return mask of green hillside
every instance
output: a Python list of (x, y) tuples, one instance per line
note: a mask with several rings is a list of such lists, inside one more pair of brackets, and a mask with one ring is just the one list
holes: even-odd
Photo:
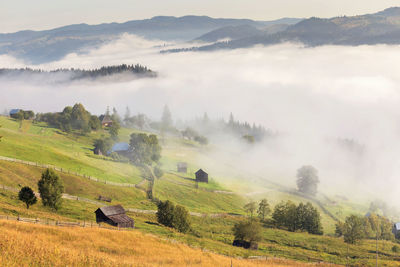
[[(20, 122), (0, 116), (0, 134), (4, 137), (0, 143), (0, 156), (53, 165), (82, 175), (96, 177), (104, 181), (137, 184), (141, 185), (137, 187), (117, 186), (91, 180), (82, 176), (58, 172), (64, 184), (66, 193), (79, 199), (65, 199), (62, 208), (56, 213), (38, 203), (27, 210), (22, 202), (18, 201), (16, 192), (11, 190), (27, 185), (37, 191), (37, 182), (40, 178), (43, 168), (16, 162), (0, 160), (0, 214), (57, 220), (77, 220), (94, 221), (94, 210), (109, 203), (97, 201), (100, 195), (112, 198), (112, 204), (122, 204), (125, 208), (143, 210), (129, 214), (135, 218), (137, 228), (142, 231), (177, 240), (224, 254), (237, 256), (262, 255), (281, 257), (304, 261), (323, 261), (341, 264), (356, 263), (363, 265), (373, 265), (374, 259), (373, 241), (364, 241), (359, 245), (349, 245), (349, 253), (342, 239), (332, 237), (336, 220), (342, 220), (351, 213), (364, 214), (368, 207), (346, 200), (321, 194), (316, 199), (303, 195), (291, 188), (236, 169), (229, 163), (214, 160), (211, 151), (217, 148), (212, 145), (202, 146), (190, 141), (172, 137), (165, 137), (161, 139), (163, 149), (161, 162), (164, 174), (160, 179), (156, 179), (153, 190), (154, 197), (163, 200), (170, 200), (187, 208), (193, 213), (204, 213), (191, 216), (194, 234), (184, 235), (158, 224), (154, 213), (142, 213), (156, 210), (156, 205), (145, 196), (146, 182), (139, 168), (127, 163), (116, 162), (93, 154), (93, 140), (109, 134), (103, 130), (84, 136), (66, 134), (44, 124), (27, 121)], [(263, 229), (263, 239), (260, 243), (260, 249), (256, 252), (232, 247), (232, 226), (246, 214), (243, 208), (244, 204), (252, 200), (257, 201), (266, 197), (272, 206), (282, 201), (290, 200), (296, 203), (303, 202), (311, 202), (320, 212), (325, 235), (317, 236), (301, 233), (292, 233), (267, 227)], [(390, 266), (398, 257), (391, 249), (394, 243), (380, 241), (381, 252), (386, 264)], [(200, 167), (210, 172), (210, 182), (196, 184), (193, 173)], [(176, 173), (176, 164), (182, 160), (189, 164), (188, 174)], [(128, 141), (130, 134), (136, 130), (122, 128), (119, 136), (121, 141)], [(245, 181), (251, 177), (251, 184)], [(78, 198), (83, 198), (93, 202), (89, 202)]]

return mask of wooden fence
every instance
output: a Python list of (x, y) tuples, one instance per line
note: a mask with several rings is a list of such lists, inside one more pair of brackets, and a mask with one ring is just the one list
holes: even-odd
[(97, 178), (89, 175), (78, 173), (78, 172), (63, 168), (48, 164), (41, 164), (37, 162), (33, 162), (21, 160), (18, 159), (1, 156), (0, 155), (0, 160), (18, 163), (43, 168), (48, 168), (53, 169), (62, 173), (69, 174), (82, 177), (87, 179), (93, 181), (109, 185), (124, 187), (137, 187), (137, 185), (136, 184), (124, 183), (120, 183), (103, 180)]
[(82, 221), (84, 222), (74, 222), (56, 221), (47, 219), (31, 218), (26, 218), (18, 216), (16, 217), (17, 216), (0, 215), (0, 219), (5, 220), (21, 222), (36, 224), (63, 227), (72, 227), (93, 228), (100, 228), (114, 230), (129, 230), (129, 229), (114, 227), (102, 224), (101, 224), (90, 222)]

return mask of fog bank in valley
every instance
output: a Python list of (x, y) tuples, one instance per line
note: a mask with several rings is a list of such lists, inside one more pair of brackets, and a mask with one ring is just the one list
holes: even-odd
[[(400, 46), (377, 46), (345, 47), (327, 46), (315, 48), (307, 48), (292, 44), (227, 51), (167, 54), (158, 53), (165, 43), (144, 40), (136, 36), (124, 35), (121, 39), (97, 49), (79, 55), (71, 54), (60, 61), (38, 66), (28, 66), (49, 70), (57, 68), (96, 68), (107, 65), (132, 64), (140, 63), (158, 72), (158, 78), (152, 79), (73, 82), (69, 84), (57, 84), (50, 81), (33, 81), (23, 78), (17, 81), (0, 78), (1, 97), (0, 109), (20, 108), (31, 109), (37, 112), (58, 111), (65, 106), (80, 102), (93, 113), (102, 114), (107, 106), (116, 107), (122, 115), (127, 105), (133, 113), (142, 112), (158, 120), (165, 104), (169, 105), (175, 119), (184, 120), (207, 113), (212, 118), (227, 118), (232, 111), (238, 120), (259, 123), (272, 130), (280, 133), (282, 137), (258, 145), (249, 152), (243, 152), (242, 147), (233, 147), (231, 163), (235, 161), (269, 179), (294, 186), (296, 169), (305, 164), (313, 164), (319, 171), (322, 189), (327, 192), (349, 194), (355, 191), (360, 195), (370, 196), (370, 192), (388, 200), (395, 200), (399, 194), (400, 156), (400, 87)], [(337, 138), (353, 140), (363, 147), (363, 152), (359, 153), (339, 146), (334, 142)], [(25, 63), (8, 56), (0, 56), (1, 68), (25, 67)], [(229, 142), (231, 146), (237, 142)]]

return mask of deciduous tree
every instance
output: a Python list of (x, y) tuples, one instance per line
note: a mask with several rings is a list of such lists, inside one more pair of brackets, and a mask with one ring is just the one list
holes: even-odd
[(42, 174), (41, 178), (38, 183), (39, 192), (44, 206), (48, 206), (56, 210), (60, 209), (62, 202), (62, 195), (64, 191), (64, 187), (60, 178), (52, 169), (46, 169)]
[(297, 170), (297, 182), (298, 190), (303, 193), (313, 196), (315, 196), (317, 192), (317, 188), (319, 183), (318, 172), (313, 166), (304, 166)]

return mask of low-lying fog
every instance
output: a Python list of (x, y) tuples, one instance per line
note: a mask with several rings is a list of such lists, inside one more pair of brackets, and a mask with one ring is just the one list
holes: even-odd
[[(0, 80), (0, 110), (15, 108), (31, 109), (36, 112), (59, 111), (65, 106), (80, 102), (92, 113), (102, 114), (107, 106), (116, 107), (122, 115), (127, 105), (133, 113), (142, 112), (156, 119), (160, 117), (164, 105), (168, 104), (175, 119), (189, 119), (207, 112), (210, 118), (227, 118), (232, 111), (238, 120), (259, 123), (272, 130), (280, 132), (284, 137), (258, 146), (250, 152), (232, 159), (270, 179), (294, 185), (296, 169), (305, 164), (312, 164), (319, 170), (321, 186), (326, 192), (341, 194), (376, 192), (376, 196), (395, 202), (400, 192), (400, 89), (400, 46), (323, 47), (311, 48), (290, 44), (229, 51), (165, 54), (157, 53), (165, 43), (143, 40), (136, 36), (124, 35), (121, 39), (82, 55), (72, 54), (60, 61), (33, 67), (49, 70), (57, 68), (92, 68), (123, 63), (130, 64), (140, 63), (158, 72), (159, 77), (129, 81), (74, 82), (70, 84), (57, 84), (46, 81), (32, 81), (23, 78), (19, 81)], [(331, 144), (330, 140), (338, 138), (351, 139), (364, 146), (364, 152), (359, 154)], [(9, 56), (0, 56), (0, 67), (26, 67), (24, 63)]]

